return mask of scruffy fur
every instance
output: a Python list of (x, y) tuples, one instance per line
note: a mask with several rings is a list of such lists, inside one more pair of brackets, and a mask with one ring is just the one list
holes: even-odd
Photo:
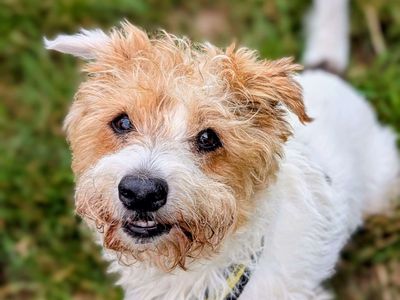
[[(73, 36), (60, 36), (53, 41), (47, 41), (47, 47), (89, 60), (84, 69), (88, 78), (80, 86), (65, 122), (66, 133), (73, 153), (72, 167), (76, 177), (76, 211), (96, 232), (97, 241), (104, 246), (104, 256), (111, 262), (109, 270), (120, 273), (119, 283), (124, 287), (126, 299), (203, 299), (206, 291), (210, 298), (221, 296), (226, 286), (224, 271), (232, 264), (244, 263), (254, 271), (240, 299), (322, 299), (327, 296), (320, 287), (321, 282), (331, 275), (340, 250), (349, 236), (361, 222), (362, 213), (378, 212), (387, 203), (399, 172), (394, 133), (378, 125), (372, 111), (362, 98), (340, 79), (323, 71), (311, 71), (295, 76), (300, 67), (287, 58), (273, 61), (259, 59), (255, 51), (231, 46), (224, 51), (210, 44), (196, 44), (164, 32), (152, 37), (126, 21), (108, 35), (99, 30), (82, 32)], [(123, 176), (137, 174), (163, 178), (169, 183), (168, 203), (154, 214), (155, 221), (173, 226), (170, 232), (145, 243), (136, 242), (121, 229), (126, 210), (119, 200), (117, 186)], [(204, 153), (198, 150), (195, 143), (196, 135), (205, 128), (213, 128), (218, 134), (224, 146), (214, 152)], [(136, 129), (122, 137), (114, 133), (109, 122), (122, 113), (127, 113)], [(260, 251), (262, 255), (255, 264), (251, 257)]]

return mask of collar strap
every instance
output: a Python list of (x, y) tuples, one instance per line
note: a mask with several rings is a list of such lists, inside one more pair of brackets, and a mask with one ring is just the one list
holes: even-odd
[(249, 268), (242, 264), (238, 264), (240, 265), (235, 265), (230, 268), (231, 269), (232, 269), (229, 275), (226, 280), (228, 287), (227, 291), (225, 291), (223, 298), (225, 300), (235, 300), (239, 298), (243, 291), (250, 278), (251, 272)]
[[(236, 265), (231, 265), (226, 272), (227, 276), (226, 277), (226, 281), (227, 285), (224, 291), (220, 300), (237, 300), (239, 296), (240, 296), (249, 280), (251, 273), (250, 269), (243, 264)], [(208, 297), (208, 291), (206, 291), (205, 300), (218, 300), (214, 299)]]
[[(227, 273), (226, 279), (227, 287), (223, 294), (222, 300), (236, 300), (239, 298), (248, 282), (252, 273), (250, 267), (243, 264), (233, 264), (228, 268)], [(255, 253), (257, 254), (251, 256), (252, 263), (255, 264), (258, 260), (261, 255), (264, 244), (264, 238), (262, 238), (261, 243), (261, 249)], [(206, 292), (205, 300), (210, 300)]]

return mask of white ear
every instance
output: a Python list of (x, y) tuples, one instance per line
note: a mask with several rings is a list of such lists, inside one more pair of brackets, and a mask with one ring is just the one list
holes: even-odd
[(73, 35), (59, 35), (53, 40), (44, 39), (46, 49), (55, 50), (64, 53), (73, 55), (87, 60), (96, 58), (96, 51), (103, 48), (105, 46), (110, 42), (110, 38), (100, 29), (90, 30), (81, 29), (80, 33)]

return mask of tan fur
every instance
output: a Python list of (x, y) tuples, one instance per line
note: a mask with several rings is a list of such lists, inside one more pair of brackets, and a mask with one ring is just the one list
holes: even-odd
[[(128, 262), (129, 257), (154, 264), (165, 269), (172, 269), (178, 266), (185, 267), (188, 259), (213, 255), (225, 237), (244, 224), (255, 207), (255, 203), (251, 200), (256, 192), (270, 183), (278, 168), (278, 158), (282, 153), (282, 145), (291, 133), (288, 125), (285, 121), (286, 107), (298, 116), (301, 122), (309, 122), (302, 100), (300, 87), (292, 78), (293, 73), (301, 68), (289, 59), (275, 61), (259, 60), (256, 53), (245, 48), (235, 50), (234, 46), (229, 47), (225, 52), (208, 44), (194, 45), (187, 40), (164, 33), (151, 39), (142, 31), (128, 23), (123, 23), (122, 28), (112, 31), (110, 42), (102, 48), (97, 50), (96, 60), (88, 63), (84, 70), (89, 76), (80, 87), (65, 123), (66, 130), (73, 154), (73, 169), (77, 178), (76, 208), (78, 213), (104, 233), (104, 247), (120, 252)], [(94, 174), (91, 168), (103, 157), (135, 144), (151, 148), (161, 144), (180, 146), (175, 150), (192, 159), (194, 165), (199, 166), (198, 182), (187, 183), (187, 178), (178, 179), (189, 186), (182, 197), (195, 200), (183, 202), (187, 207), (174, 207), (173, 218), (160, 214), (155, 218), (165, 223), (173, 222), (174, 227), (170, 233), (149, 246), (133, 246), (120, 237), (119, 229), (122, 221), (118, 218), (109, 193), (114, 183), (111, 178), (108, 186), (97, 187), (92, 184)], [(195, 145), (196, 134), (205, 128), (213, 128), (221, 138), (223, 147), (212, 153), (199, 153)], [(110, 122), (121, 113), (127, 113), (136, 129), (123, 138), (116, 136), (110, 127)], [(187, 115), (187, 131), (183, 139), (174, 129), (174, 111), (185, 111)]]

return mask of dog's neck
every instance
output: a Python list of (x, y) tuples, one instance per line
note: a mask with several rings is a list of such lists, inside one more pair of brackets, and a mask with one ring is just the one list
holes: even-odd
[[(125, 289), (125, 299), (204, 299), (206, 295), (208, 299), (225, 299), (227, 295), (239, 288), (242, 280), (247, 279), (257, 264), (257, 259), (261, 252), (263, 247), (262, 243), (265, 232), (266, 222), (265, 210), (261, 207), (265, 202), (257, 198), (265, 198), (265, 195), (260, 195), (254, 200), (260, 202), (257, 211), (246, 225), (237, 230), (235, 234), (226, 239), (220, 252), (211, 259), (196, 260), (189, 265), (187, 270), (175, 269), (170, 274), (153, 267), (145, 267), (139, 263), (128, 266), (121, 266), (115, 253), (106, 251), (104, 255), (107, 260), (111, 261), (109, 271), (118, 273), (121, 277), (117, 283)], [(242, 279), (240, 272), (247, 272)], [(238, 272), (236, 277), (233, 273)]]

